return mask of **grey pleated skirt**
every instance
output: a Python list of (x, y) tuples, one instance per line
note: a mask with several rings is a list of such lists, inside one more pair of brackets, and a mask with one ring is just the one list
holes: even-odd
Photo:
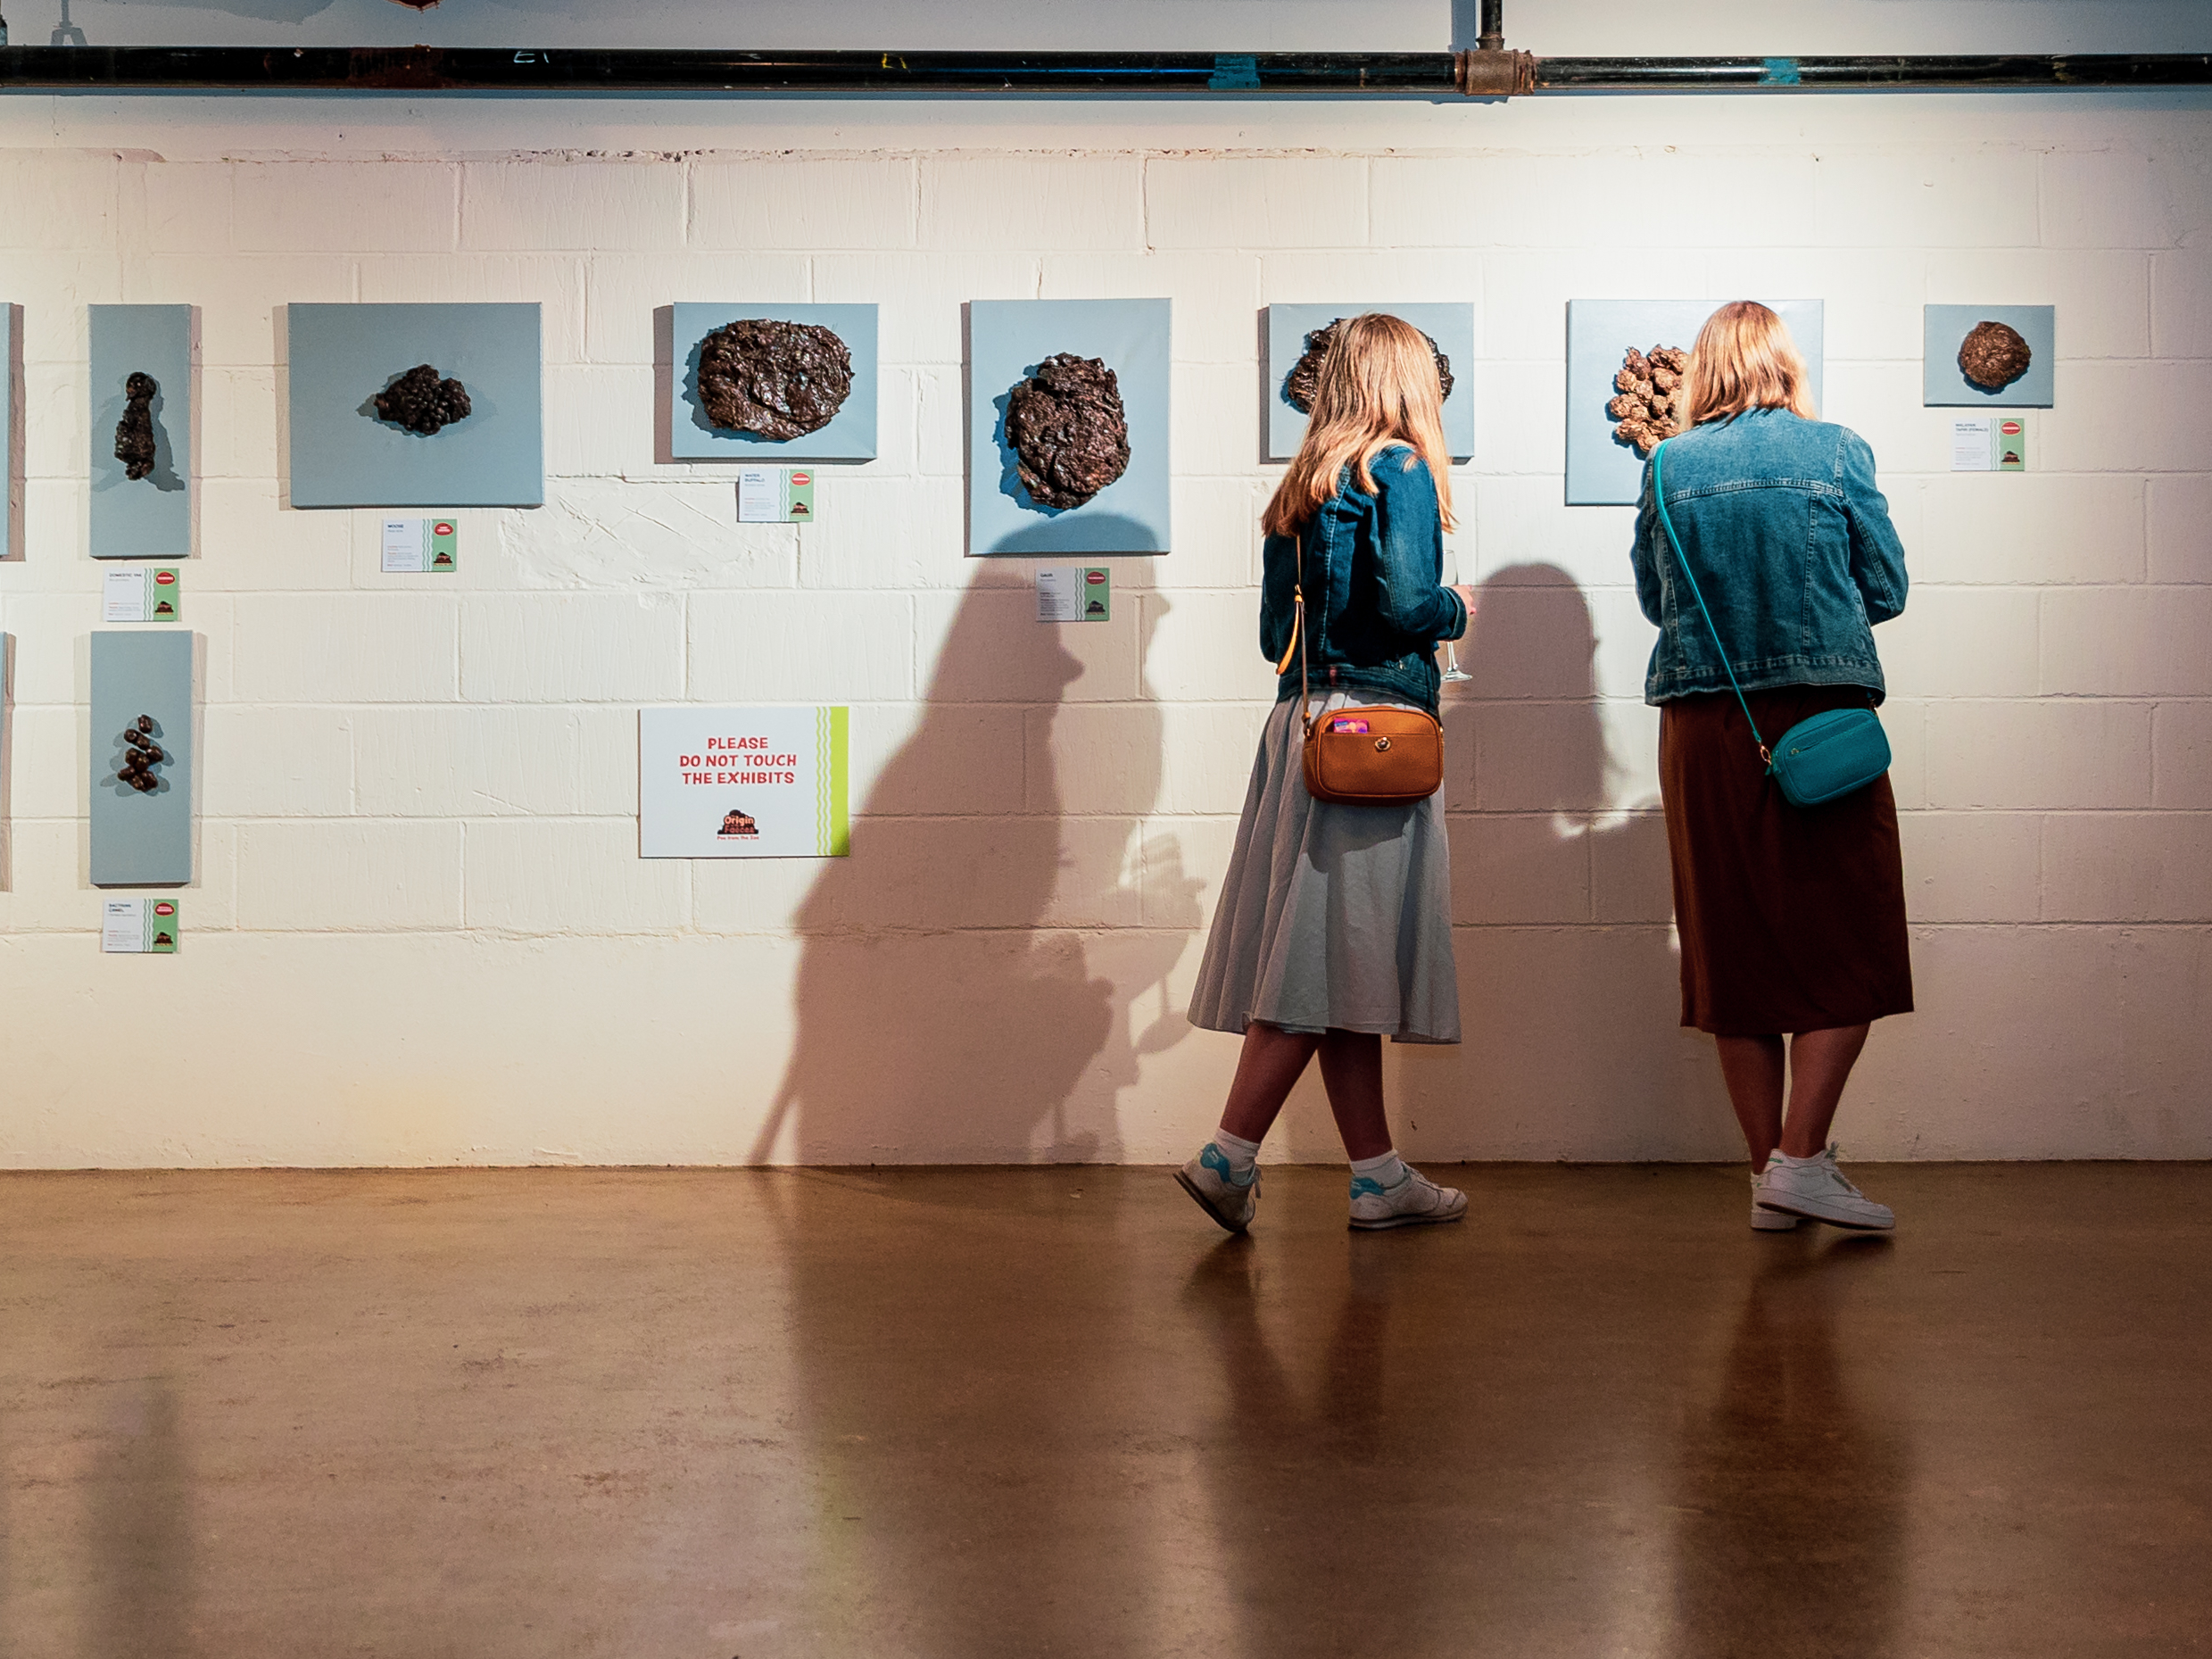
[[(1449, 856), (1441, 792), (1411, 806), (1381, 808), (1314, 801), (1303, 783), (1297, 701), (1278, 701), (1262, 735), (1231, 859), (1190, 1006), (1189, 1019), (1200, 1027), (1241, 1034), (1254, 1020), (1302, 1033), (1333, 1029), (1387, 1034), (1401, 1041), (1456, 1043), (1462, 1035), (1451, 931)], [(1325, 709), (1397, 700), (1339, 693), (1328, 698)]]

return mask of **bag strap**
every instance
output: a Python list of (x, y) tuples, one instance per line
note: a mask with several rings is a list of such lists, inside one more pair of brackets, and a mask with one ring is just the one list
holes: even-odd
[(1711, 632), (1732, 687), (1744, 713), (1760, 756), (1769, 773), (1773, 770), (1773, 756), (1760, 733), (1728, 659), (1728, 654), (1704, 601), (1667, 509), (1662, 476), (1663, 452), (1669, 440), (1663, 440), (1654, 450), (1653, 460), (1653, 494), (1659, 518), (1682, 568), (1693, 594)]
[(1313, 720), (1310, 711), (1310, 682), (1304, 618), (1304, 603), (1302, 587), (1303, 557), (1303, 535), (1302, 531), (1296, 536), (1297, 561), (1294, 580), (1294, 625), (1293, 638), (1276, 667), (1278, 676), (1286, 671), (1292, 651), (1297, 651), (1301, 670), (1301, 721), (1306, 735), (1311, 736)]

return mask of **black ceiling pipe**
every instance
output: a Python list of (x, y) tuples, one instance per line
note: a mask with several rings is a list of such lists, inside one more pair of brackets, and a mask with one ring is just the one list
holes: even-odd
[[(1680, 58), (1546, 58), (1496, 48), (1459, 53), (751, 52), (508, 48), (10, 46), (0, 49), (0, 92), (344, 92), (888, 96), (1181, 96), (1451, 99), (1581, 92), (2048, 89), (2212, 85), (2212, 54), (2079, 54), (2050, 56)], [(1499, 20), (1485, 0), (1485, 28)]]

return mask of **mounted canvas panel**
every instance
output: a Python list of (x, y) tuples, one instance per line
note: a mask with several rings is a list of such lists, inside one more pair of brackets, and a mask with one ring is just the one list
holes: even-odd
[[(975, 302), (969, 306), (969, 555), (1165, 553), (1170, 537), (1169, 377), (1172, 306), (1168, 299)], [(1035, 502), (1023, 487), (1004, 429), (1010, 394), (1048, 357), (1062, 353), (1100, 361), (1115, 374), (1128, 433), (1130, 458), (1122, 475), (1079, 506), (1056, 508)]]
[[(183, 559), (192, 555), (191, 477), (193, 308), (186, 305), (95, 305), (90, 308), (90, 552), (95, 558)], [(150, 469), (134, 480), (130, 464), (117, 456), (118, 430), (131, 405), (126, 386), (134, 372), (149, 376), (157, 388), (145, 405), (153, 444)]]
[[(1691, 347), (1702, 324), (1723, 302), (1578, 300), (1569, 302), (1566, 423), (1566, 504), (1634, 504), (1639, 498), (1645, 460), (1634, 446), (1614, 438), (1616, 421), (1605, 410), (1628, 348), (1648, 352), (1655, 346)], [(1822, 301), (1766, 301), (1783, 317), (1810, 369), (1816, 405), (1823, 393), (1824, 304)]]
[[(770, 465), (783, 460), (867, 460), (877, 455), (877, 306), (862, 303), (806, 305), (683, 303), (672, 306), (675, 362), (670, 419), (671, 453), (675, 460), (725, 460)], [(785, 440), (717, 427), (709, 419), (699, 381), (701, 345), (709, 333), (745, 319), (812, 325), (830, 330), (843, 343), (851, 359), (850, 389), (832, 419), (816, 429)]]
[[(1930, 305), (1925, 306), (1924, 407), (2053, 408), (2055, 397), (2055, 307), (2047, 305)], [(2030, 353), (2025, 371), (1999, 387), (1990, 388), (1968, 378), (1959, 363), (1959, 351), (1968, 336), (1984, 320), (2003, 325), (2018, 335)]]
[(0, 560), (13, 558), (21, 552), (19, 543), (23, 468), (20, 445), (23, 427), (18, 405), (22, 383), (20, 373), (21, 349), (21, 309), (0, 300)]
[[(534, 506), (543, 502), (540, 306), (531, 303), (372, 304), (294, 303), (288, 309), (291, 504), (294, 508)], [(464, 387), (470, 412), (432, 433), (416, 431), (379, 415), (373, 399), (418, 364)]]
[(1342, 304), (1277, 304), (1267, 307), (1267, 460), (1286, 461), (1294, 458), (1307, 427), (1309, 416), (1288, 399), (1285, 382), (1305, 353), (1306, 336), (1337, 319), (1371, 312), (1384, 312), (1404, 319), (1429, 336), (1446, 359), (1455, 380), (1441, 408), (1447, 452), (1455, 461), (1471, 459), (1474, 446), (1473, 394), (1471, 380), (1474, 361), (1474, 311), (1471, 303), (1349, 303)]
[[(192, 738), (195, 635), (186, 630), (155, 632), (96, 631), (91, 635), (90, 878), (95, 886), (185, 884), (192, 876)], [(164, 757), (150, 769), (157, 786), (148, 792), (134, 789), (119, 777), (130, 749), (124, 734), (144, 716), (151, 718), (151, 738)]]

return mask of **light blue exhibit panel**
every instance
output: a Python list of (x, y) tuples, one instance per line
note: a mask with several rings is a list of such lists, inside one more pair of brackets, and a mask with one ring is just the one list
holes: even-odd
[[(288, 310), (291, 503), (294, 508), (535, 506), (543, 502), (540, 306), (533, 303), (369, 304), (294, 303)], [(422, 363), (462, 384), (471, 402), (471, 414), (427, 436), (379, 418), (372, 399), (402, 375)]]
[(1305, 353), (1306, 336), (1338, 319), (1379, 311), (1401, 318), (1429, 336), (1447, 360), (1456, 383), (1441, 407), (1446, 451), (1455, 461), (1471, 459), (1474, 447), (1473, 373), (1474, 359), (1474, 312), (1472, 303), (1348, 303), (1341, 304), (1274, 304), (1267, 308), (1266, 410), (1268, 460), (1286, 461), (1295, 457), (1310, 419), (1287, 396), (1284, 383)]
[[(1576, 300), (1569, 302), (1566, 425), (1566, 504), (1635, 504), (1640, 493), (1645, 460), (1634, 447), (1613, 437), (1616, 420), (1605, 411), (1626, 352), (1631, 346), (1648, 353), (1655, 345), (1691, 348), (1701, 328), (1724, 301)], [(1809, 368), (1816, 405), (1820, 402), (1824, 383), (1824, 304), (1823, 301), (1765, 301), (1782, 316)]]
[[(2009, 409), (2053, 407), (2055, 400), (2055, 307), (2048, 305), (1930, 305), (1925, 307), (1924, 406)], [(1968, 379), (1958, 363), (1958, 353), (1966, 337), (1981, 321), (2002, 323), (2017, 332), (2028, 344), (2032, 361), (2023, 376), (1993, 392)]]
[[(192, 876), (193, 634), (188, 631), (130, 632), (102, 630), (91, 635), (90, 880), (95, 886), (185, 884)], [(166, 756), (153, 770), (160, 784), (153, 792), (141, 792), (120, 782), (118, 774), (126, 755), (125, 730), (142, 715), (152, 717), (153, 738)]]
[(14, 532), (21, 504), (21, 467), (16, 442), (21, 430), (15, 409), (18, 387), (15, 366), (21, 353), (21, 335), (15, 305), (0, 300), (0, 560), (14, 556)]
[[(863, 303), (803, 305), (682, 303), (672, 306), (675, 364), (670, 429), (672, 455), (677, 460), (724, 460), (770, 465), (787, 460), (867, 460), (877, 457), (877, 306)], [(819, 429), (786, 441), (717, 427), (708, 419), (697, 386), (700, 351), (705, 336), (725, 325), (743, 319), (766, 319), (827, 328), (844, 343), (852, 360), (851, 390), (835, 416)]]
[[(183, 559), (192, 554), (191, 485), (192, 307), (186, 305), (93, 305), (90, 309), (90, 552), (95, 558)], [(152, 473), (137, 481), (128, 478), (126, 464), (115, 456), (117, 429), (127, 410), (126, 382), (134, 371), (152, 376), (160, 389), (150, 405), (156, 454)]]
[[(1172, 304), (1167, 299), (980, 302), (971, 303), (968, 402), (970, 415), (968, 549), (970, 555), (1060, 555), (1166, 552), (1171, 531), (1169, 383)], [(1005, 443), (1004, 423), (1010, 394), (1046, 358), (1060, 352), (1101, 361), (1115, 372), (1128, 430), (1131, 459), (1123, 475), (1081, 507), (1055, 510), (1033, 502), (1021, 485), (1014, 451)]]

